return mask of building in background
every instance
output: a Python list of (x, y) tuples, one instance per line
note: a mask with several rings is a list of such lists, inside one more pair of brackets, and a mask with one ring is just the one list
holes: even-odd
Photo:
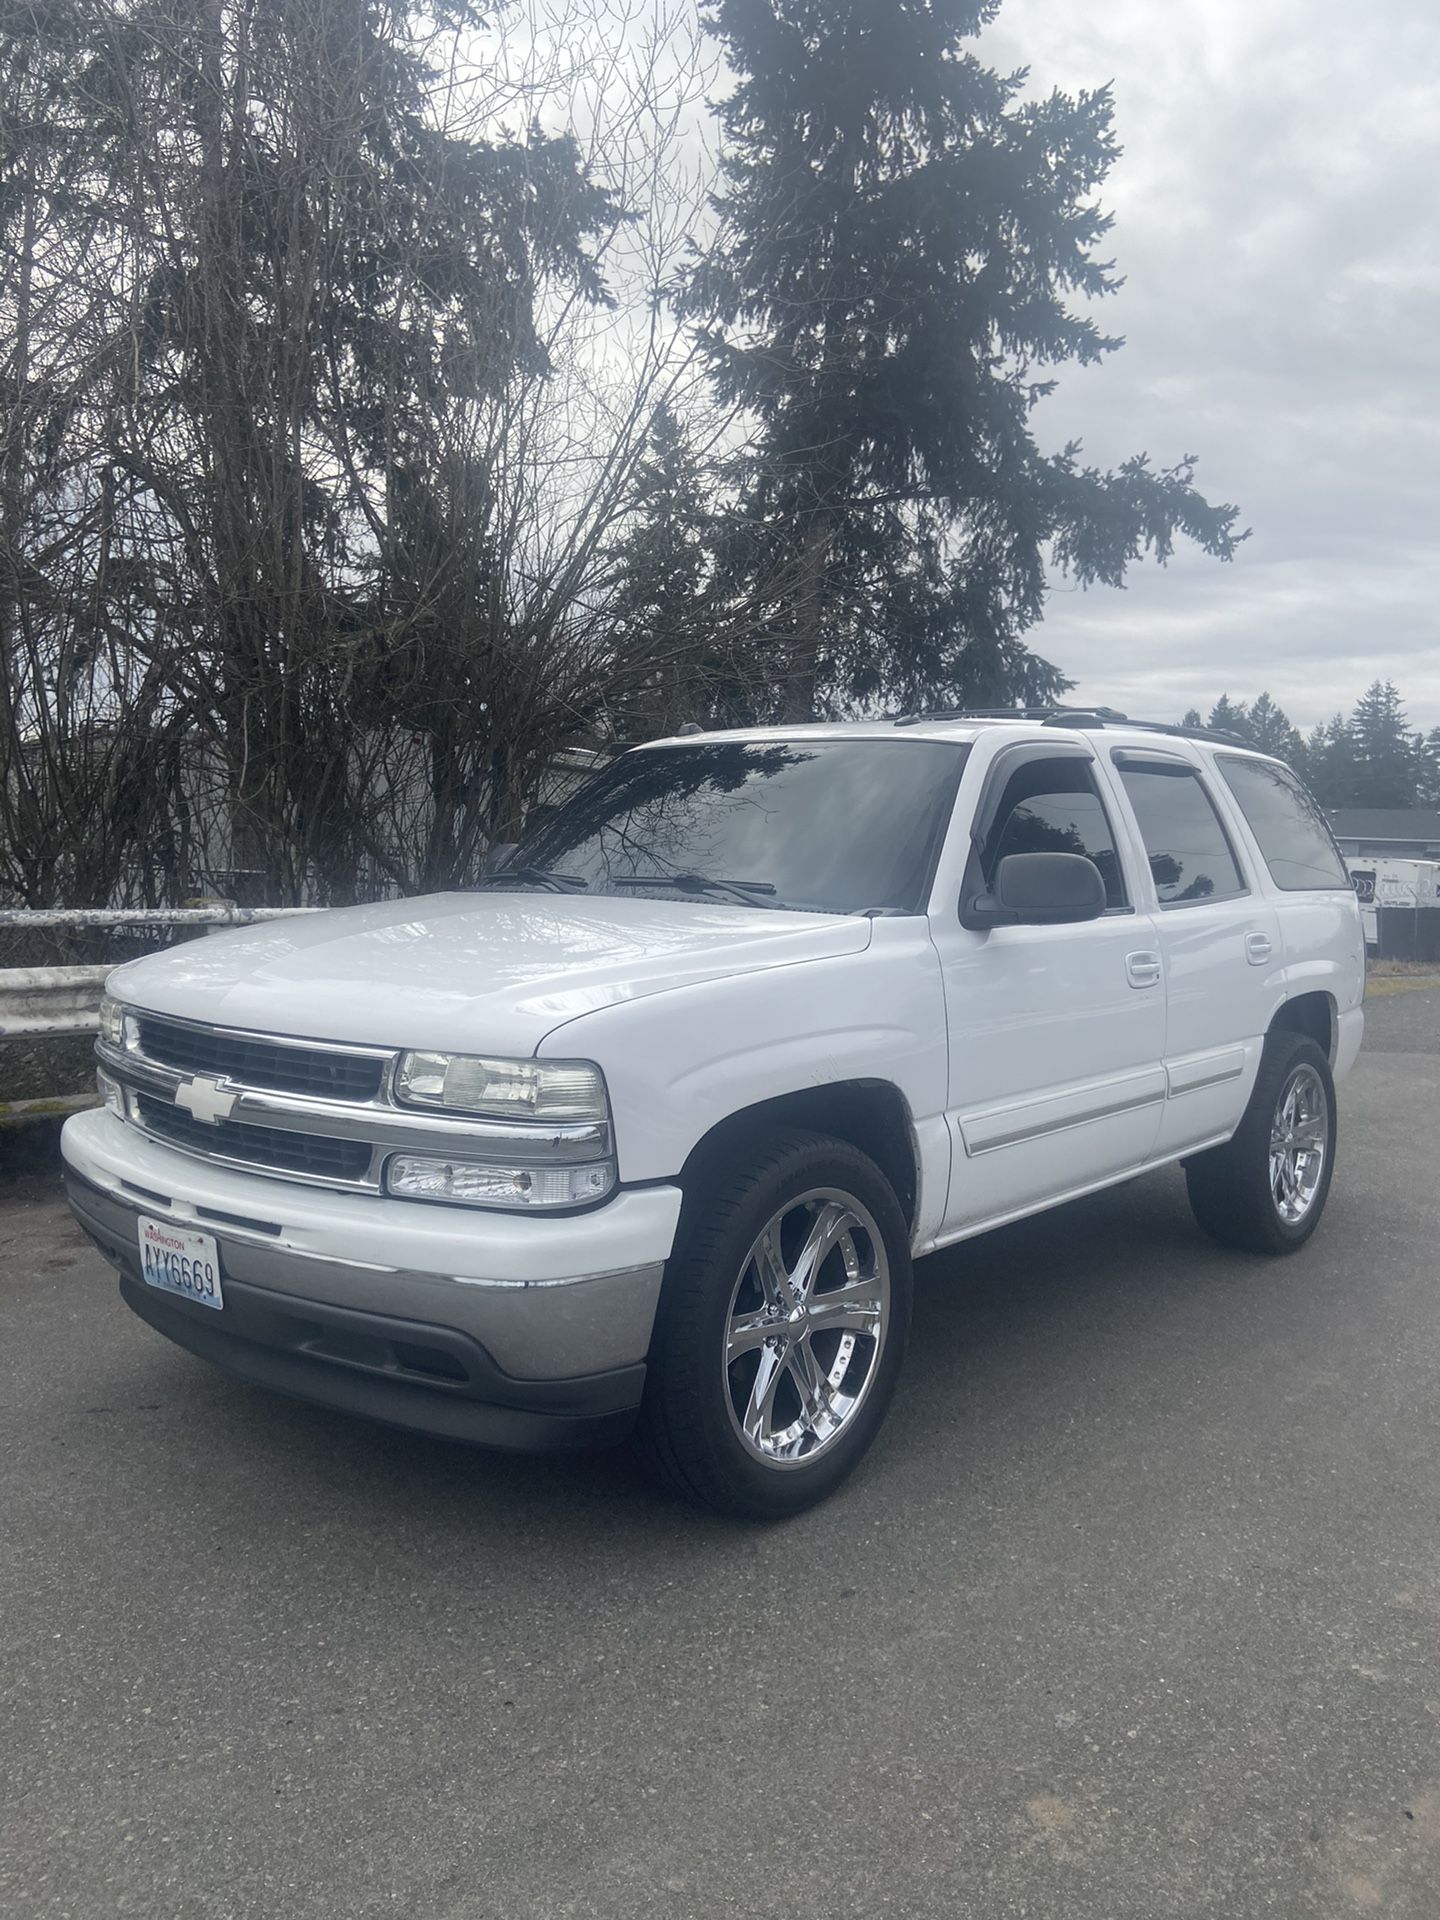
[(1348, 861), (1394, 858), (1421, 860), (1440, 857), (1440, 812), (1421, 809), (1385, 809), (1350, 807), (1330, 810), (1328, 816), (1341, 851)]

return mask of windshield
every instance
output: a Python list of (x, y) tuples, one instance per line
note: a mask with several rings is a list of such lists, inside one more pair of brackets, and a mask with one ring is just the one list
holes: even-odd
[(644, 895), (646, 878), (657, 895), (678, 899), (745, 898), (742, 892), (701, 891), (690, 878), (751, 885), (756, 909), (780, 906), (827, 912), (916, 911), (923, 905), (935, 853), (949, 817), (967, 749), (964, 745), (920, 740), (859, 739), (816, 742), (704, 742), (630, 752), (581, 789), (521, 845), (511, 864), (576, 876), (593, 891)]

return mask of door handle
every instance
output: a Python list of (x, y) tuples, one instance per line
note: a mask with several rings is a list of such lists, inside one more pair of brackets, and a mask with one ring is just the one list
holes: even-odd
[(1271, 957), (1273, 949), (1269, 936), (1262, 932), (1251, 932), (1246, 935), (1245, 942), (1246, 955), (1249, 963), (1257, 966), (1265, 964)]
[(1128, 982), (1131, 986), (1138, 989), (1157, 985), (1161, 978), (1161, 958), (1159, 954), (1151, 951), (1141, 951), (1128, 954), (1125, 963)]

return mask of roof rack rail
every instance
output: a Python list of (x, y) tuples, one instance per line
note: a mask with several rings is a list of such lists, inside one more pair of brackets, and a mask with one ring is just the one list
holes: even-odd
[(1114, 709), (1103, 707), (1071, 707), (1048, 704), (1027, 706), (1003, 706), (976, 708), (934, 708), (897, 716), (894, 721), (895, 726), (912, 726), (934, 721), (965, 719), (987, 720), (1010, 719), (1057, 725), (1102, 725), (1107, 723), (1127, 723), (1127, 716)]
[(1254, 743), (1228, 730), (1211, 728), (1205, 726), (1195, 727), (1182, 724), (1129, 719), (1125, 724), (1139, 730), (1171, 736), (1219, 743), (1255, 751)]
[(1048, 726), (1099, 729), (1110, 725), (1125, 726), (1158, 734), (1217, 742), (1240, 747), (1253, 747), (1252, 743), (1229, 731), (1174, 723), (1133, 719), (1118, 710), (1102, 706), (1090, 707), (1048, 705), (981, 708), (938, 708), (897, 716), (893, 723), (898, 727), (914, 726), (936, 721), (961, 720), (1021, 720)]

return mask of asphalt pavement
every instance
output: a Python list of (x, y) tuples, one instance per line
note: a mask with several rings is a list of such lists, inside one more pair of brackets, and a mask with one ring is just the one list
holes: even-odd
[(229, 1383), (134, 1320), (41, 1170), (0, 1179), (0, 1912), (10, 1920), (311, 1920), (884, 1915), (1083, 1920), (1440, 1914), (1440, 991), (1373, 1003), (1367, 1052), (1342, 1094), (1342, 1152), (1327, 1219), (1308, 1251), (1278, 1264), (1218, 1252), (1192, 1226), (1180, 1174), (1169, 1170), (922, 1264), (913, 1354), (887, 1433), (850, 1487), (819, 1511), (772, 1531), (733, 1526), (671, 1502), (624, 1452), (559, 1463), (487, 1456), (372, 1428)]

